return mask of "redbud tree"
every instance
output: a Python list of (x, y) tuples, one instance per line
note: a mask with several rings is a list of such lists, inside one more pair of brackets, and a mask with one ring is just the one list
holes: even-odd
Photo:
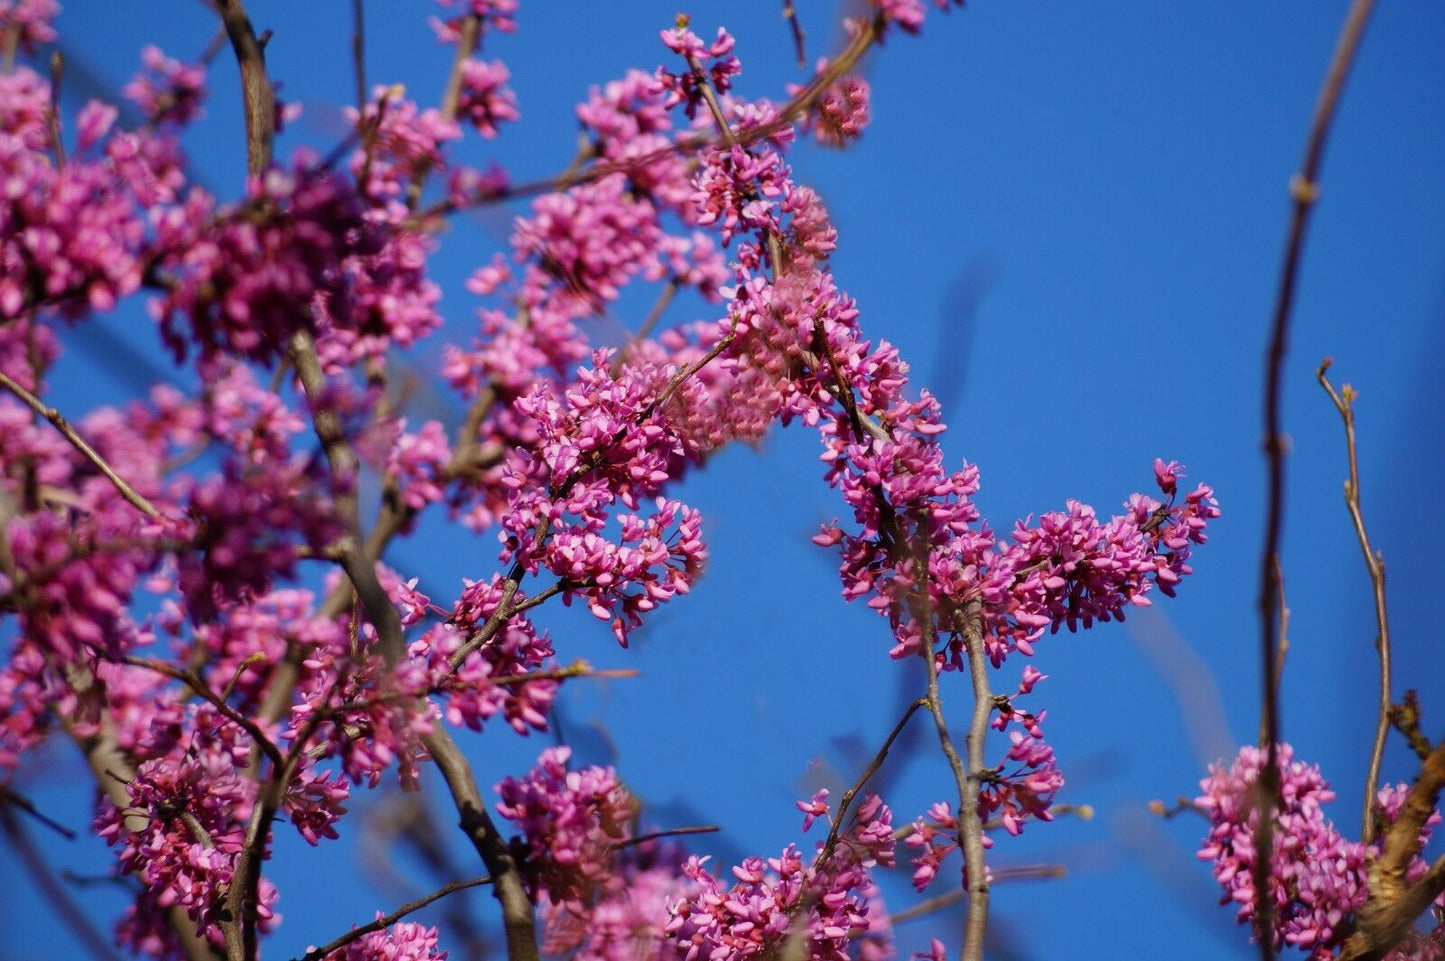
[[(745, 96), (737, 83), (749, 55), (721, 24), (659, 23), (654, 60), (598, 82), (576, 108), (578, 152), (535, 182), (459, 157), (462, 143), (504, 139), (522, 114), (494, 41), (526, 25), (516, 0), (444, 0), (431, 20), (450, 72), (434, 94), (366, 81), (361, 21), (355, 26), (357, 96), (335, 140), (280, 153), (275, 135), (297, 115), (267, 66), (267, 42), (239, 0), (217, 0), (218, 42), (196, 61), (148, 46), (121, 98), (64, 107), (52, 0), (4, 0), (0, 12), (6, 71), (0, 78), (0, 521), (0, 789), (12, 841), (20, 814), (47, 819), (16, 785), (32, 760), (62, 741), (84, 758), (109, 877), (127, 892), (113, 943), (138, 957), (256, 959), (292, 897), (267, 870), (282, 834), (315, 848), (316, 873), (370, 791), (433, 792), (450, 813), (438, 847), (472, 874), (408, 905), (363, 906), (313, 938), (306, 959), (444, 958), (471, 925), (506, 958), (808, 959), (984, 957), (996, 849), (1063, 813), (1064, 767), (1047, 740), (1047, 686), (1034, 649), (1050, 633), (1085, 631), (1177, 593), (1219, 513), (1213, 491), (1162, 455), (1111, 514), (1078, 501), (1021, 519), (984, 518), (976, 497), (986, 470), (944, 450), (945, 410), (830, 267), (841, 237), (819, 192), (796, 176), (788, 158), (804, 137), (845, 149), (871, 120), (865, 57), (899, 55), (948, 3), (873, 0), (841, 20), (838, 47), (812, 59), (791, 3), (782, 20), (805, 67), (787, 88)], [(811, 539), (837, 569), (842, 600), (874, 612), (878, 671), (911, 671), (917, 687), (856, 772), (796, 799), (797, 836), (782, 847), (711, 858), (705, 826), (665, 823), (628, 787), (626, 767), (582, 763), (559, 727), (565, 689), (630, 672), (593, 668), (576, 636), (595, 619), (624, 650), (660, 612), (685, 607), (708, 562), (708, 518), (688, 501), (688, 480), (727, 448), (786, 431), (811, 437), (834, 512)], [(1381, 718), (1361, 836), (1334, 826), (1325, 776), (1281, 742), (1270, 697), (1260, 743), (1211, 768), (1192, 809), (1208, 820), (1200, 853), (1266, 955), (1295, 948), (1313, 958), (1441, 958), (1445, 929), (1414, 926), (1445, 890), (1445, 865), (1422, 858), (1445, 773), (1445, 754), (1422, 733), (1416, 701), (1392, 701), (1383, 584), (1351, 476), (1352, 506), (1380, 603)], [(50, 387), (90, 322), (137, 300), (177, 375), (118, 405), (66, 410)], [(245, 183), (206, 185), (180, 147), (182, 134), (204, 120), (210, 70), (238, 70), (245, 109)], [(469, 324), (445, 323), (433, 265), (456, 218), (504, 206), (516, 217), (494, 250), (467, 250)], [(898, 811), (875, 787), (897, 741), (917, 726), (946, 790), (921, 807)], [(464, 580), (423, 584), (402, 551), (429, 524), (470, 543)], [(410, 916), (425, 905), (483, 885), (494, 896), (483, 915), (440, 930)], [(967, 905), (948, 939), (911, 942), (894, 921), (943, 898)], [(1385, 783), (1378, 759), (1389, 722), (1403, 731), (1421, 761), (1413, 782)], [(436, 361), (418, 374), (466, 411), (452, 430), (418, 404), (404, 372)], [(536, 747), (530, 766), (492, 770), (493, 742), (524, 736)], [(1317, 149), (1296, 181), (1297, 225), (1314, 201)], [(885, 876), (909, 878), (917, 904), (884, 903)], [(1319, 373), (1346, 422), (1353, 465), (1352, 392), (1337, 389)], [(1278, 583), (1265, 563), (1263, 622), (1279, 616)], [(1274, 677), (1280, 643), (1266, 628), (1263, 660)], [(1276, 329), (1288, 322), (1292, 246)], [(1278, 478), (1283, 446), (1272, 424), (1269, 448)], [(658, 729), (684, 731), (687, 718), (658, 717)]]

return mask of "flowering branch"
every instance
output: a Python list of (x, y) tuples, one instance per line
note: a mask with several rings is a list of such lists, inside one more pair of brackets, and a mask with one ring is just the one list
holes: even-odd
[[(510, 961), (535, 961), (538, 957), (531, 903), (522, 884), (515, 859), (500, 838), (480, 794), (470, 765), (445, 728), (438, 727), (422, 738), (447, 783), (461, 818), (461, 826), (491, 872), (494, 895), (501, 904)], [(343, 566), (377, 632), (381, 651), (389, 663), (394, 663), (405, 654), (400, 617), (378, 581), (373, 562), (361, 551), (354, 493), (337, 498), (337, 511), (349, 530), (340, 545)], [(334, 413), (322, 405), (327, 385), (311, 337), (302, 330), (292, 340), (292, 360), (303, 387), (313, 406), (313, 424), (330, 461), (333, 477), (354, 478), (358, 463)]]
[(1445, 856), (1439, 857), (1415, 883), (1407, 882), (1407, 870), (1421, 849), (1421, 833), (1433, 814), (1445, 784), (1445, 742), (1427, 756), (1399, 814), (1384, 834), (1380, 857), (1368, 866), (1369, 898), (1356, 914), (1354, 932), (1345, 942), (1338, 961), (1378, 961), (1391, 951), (1409, 931), (1412, 924), (1445, 890)]
[(299, 961), (318, 961), (368, 934), (385, 929), (404, 917), (419, 910), (440, 899), (456, 892), (491, 883), (491, 879), (484, 876), (467, 880), (451, 882), (424, 896), (401, 906), (394, 911), (362, 926), (356, 927), (321, 947), (310, 949)]
[(1280, 734), (1278, 699), (1272, 679), (1277, 658), (1277, 624), (1280, 584), (1276, 566), (1283, 522), (1284, 501), (1285, 443), (1281, 424), (1280, 399), (1288, 331), (1308, 217), (1319, 196), (1318, 177), (1326, 138), (1347, 76), (1373, 6), (1373, 0), (1353, 0), (1314, 111), (1301, 168), (1289, 185), (1294, 209), (1288, 231), (1265, 368), (1264, 422), (1268, 480), (1267, 515), (1260, 569), (1261, 678), (1263, 687), (1264, 745), (1268, 757), (1260, 781), (1259, 853), (1255, 867), (1255, 888), (1259, 898), (1258, 930), (1263, 961), (1273, 959), (1272, 904), (1265, 894), (1269, 887), (1274, 808), (1280, 785), (1276, 755)]
[(57, 409), (47, 406), (36, 396), (4, 372), (0, 370), (0, 386), (7, 390), (27, 405), (39, 416), (50, 422), (64, 437), (112, 483), (124, 499), (142, 513), (154, 520), (164, 520), (165, 516), (146, 498), (134, 490), (69, 423)]

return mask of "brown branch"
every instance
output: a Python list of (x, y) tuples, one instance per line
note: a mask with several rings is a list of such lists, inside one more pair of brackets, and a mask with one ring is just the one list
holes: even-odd
[(1317, 378), (1342, 418), (1346, 439), (1349, 477), (1345, 484), (1345, 499), (1371, 582), (1377, 630), (1375, 645), (1379, 661), (1379, 689), (1376, 725), (1365, 784), (1362, 830), (1362, 842), (1370, 845), (1376, 838), (1376, 799), (1384, 750), (1391, 717), (1391, 649), (1385, 587), (1385, 566), (1382, 554), (1373, 548), (1366, 527), (1361, 504), (1353, 401), (1356, 395), (1349, 385), (1345, 385), (1342, 392), (1338, 393), (1326, 374), (1332, 362), (1327, 357), (1317, 369)]
[(805, 50), (805, 35), (799, 20), (794, 2), (794, 0), (783, 0), (783, 8), (782, 15), (789, 25), (793, 40), (798, 67), (806, 69), (807, 65)]
[(66, 155), (61, 135), (59, 113), (61, 101), (61, 84), (64, 71), (64, 56), (61, 50), (57, 49), (52, 52), (50, 60), (50, 103), (46, 119), (47, 132), (51, 149), (57, 165), (64, 166)]
[(239, 65), (245, 122), (248, 171), (253, 176), (258, 176), (271, 165), (275, 124), (275, 104), (274, 91), (267, 75), (263, 48), (246, 13), (242, 0), (217, 0), (217, 6)]
[(1392, 705), (1389, 714), (1390, 723), (1405, 737), (1411, 749), (1421, 761), (1426, 760), (1433, 748), (1428, 738), (1421, 729), (1419, 725), (1421, 714), (1417, 691), (1410, 689), (1405, 692), (1403, 703), (1396, 705)]
[(352, 0), (353, 24), (352, 51), (355, 85), (355, 95), (358, 114), (363, 113), (368, 99), (365, 63), (365, 33), (364, 0)]
[[(474, 13), (463, 16), (459, 25), (455, 56), (444, 92), (439, 112), (443, 123), (456, 120), (465, 66), (477, 47), (481, 32), (481, 15)], [(406, 204), (409, 209), (414, 210), (419, 202), (427, 178), (431, 169), (430, 164), (422, 164), (414, 174), (408, 186)]]
[[(967, 892), (962, 889), (954, 889), (890, 915), (890, 923), (895, 926), (913, 921), (961, 903), (967, 899)], [(992, 883), (1000, 883), (1025, 880), (1046, 880), (1064, 877), (1068, 873), (1062, 865), (1019, 865), (1021, 866), (999, 868), (992, 872)]]
[(722, 829), (717, 825), (700, 825), (674, 828), (654, 831), (621, 841), (613, 842), (609, 847), (614, 851), (643, 844), (651, 841), (669, 837), (715, 833)]
[(983, 648), (983, 628), (979, 601), (969, 603), (963, 614), (963, 624), (974, 696), (974, 709), (966, 740), (968, 763), (966, 776), (945, 724), (938, 688), (938, 675), (932, 643), (931, 617), (926, 630), (927, 643), (923, 652), (928, 673), (929, 703), (939, 735), (940, 743), (954, 775), (960, 793), (959, 838), (965, 861), (969, 908), (962, 954), (963, 961), (982, 961), (990, 892), (985, 857), (983, 826), (979, 817), (979, 793), (984, 763), (984, 743), (994, 699), (987, 676), (987, 657)]
[(1265, 368), (1264, 420), (1265, 434), (1264, 448), (1268, 464), (1267, 516), (1260, 566), (1261, 675), (1263, 690), (1266, 762), (1260, 777), (1260, 816), (1254, 879), (1258, 936), (1264, 961), (1273, 961), (1273, 903), (1268, 897), (1274, 806), (1279, 787), (1277, 744), (1281, 735), (1278, 702), (1271, 678), (1277, 656), (1275, 631), (1280, 588), (1274, 565), (1279, 554), (1284, 506), (1285, 443), (1281, 423), (1281, 393), (1288, 332), (1309, 215), (1319, 196), (1318, 178), (1326, 139), (1341, 93), (1373, 5), (1373, 0), (1353, 0), (1314, 110), (1301, 167), (1289, 183), (1293, 209), (1285, 246)]
[(490, 877), (481, 877), (473, 879), (452, 882), (422, 897), (403, 905), (391, 913), (352, 930), (321, 947), (310, 949), (299, 961), (317, 961), (370, 933), (384, 929), (404, 917), (452, 893), (490, 883)]
[(9, 391), (28, 406), (39, 416), (50, 422), (61, 434), (113, 484), (124, 499), (138, 510), (154, 520), (162, 520), (166, 517), (148, 500), (140, 494), (114, 470), (88, 442), (75, 430), (58, 410), (47, 406), (36, 396), (4, 372), (0, 370), (0, 386)]
[(930, 702), (925, 698), (920, 698), (913, 701), (895, 725), (876, 754), (855, 782), (845, 793), (839, 803), (828, 835), (817, 863), (821, 864), (829, 858), (836, 847), (852, 801), (867, 782), (881, 767), (894, 743), (915, 713)]

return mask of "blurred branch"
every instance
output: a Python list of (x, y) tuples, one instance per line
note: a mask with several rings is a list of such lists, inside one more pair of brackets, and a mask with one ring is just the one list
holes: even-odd
[(77, 836), (75, 832), (42, 812), (31, 800), (4, 783), (0, 783), (0, 811), (12, 807), (20, 809), (47, 827), (69, 840), (75, 840)]
[(1285, 443), (1281, 423), (1281, 394), (1289, 321), (1293, 306), (1308, 217), (1319, 197), (1318, 178), (1326, 139), (1343, 87), (1374, 4), (1372, 0), (1353, 0), (1337, 44), (1314, 110), (1301, 166), (1290, 182), (1293, 211), (1287, 235), (1265, 367), (1264, 422), (1268, 480), (1267, 518), (1260, 567), (1261, 676), (1263, 688), (1263, 719), (1266, 761), (1260, 776), (1260, 808), (1254, 876), (1258, 941), (1264, 961), (1274, 958), (1273, 903), (1269, 897), (1275, 800), (1279, 790), (1277, 745), (1280, 735), (1278, 700), (1271, 680), (1277, 658), (1276, 620), (1280, 589), (1275, 563), (1279, 554), (1284, 506)]

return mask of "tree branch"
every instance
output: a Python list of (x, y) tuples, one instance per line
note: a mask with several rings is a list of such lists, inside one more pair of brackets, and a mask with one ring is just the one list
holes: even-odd
[(1445, 889), (1445, 855), (1436, 860), (1422, 878), (1412, 885), (1406, 883), (1406, 871), (1420, 851), (1420, 832), (1436, 808), (1445, 780), (1445, 743), (1441, 743), (1426, 758), (1397, 818), (1384, 833), (1379, 857), (1368, 866), (1368, 900), (1356, 913), (1354, 933), (1347, 939), (1339, 956), (1339, 961), (1380, 961), (1407, 935), (1413, 923)]
[(1317, 369), (1317, 378), (1341, 416), (1346, 436), (1349, 477), (1345, 484), (1345, 498), (1371, 582), (1377, 629), (1375, 644), (1379, 661), (1379, 687), (1377, 719), (1365, 784), (1362, 823), (1362, 842), (1371, 844), (1376, 838), (1375, 807), (1383, 755), (1390, 724), (1392, 702), (1391, 649), (1385, 587), (1385, 568), (1383, 555), (1374, 549), (1369, 539), (1361, 506), (1355, 423), (1352, 403), (1356, 395), (1347, 384), (1342, 394), (1336, 391), (1326, 374), (1332, 362), (1326, 358)]
[(1313, 114), (1301, 167), (1290, 183), (1293, 212), (1287, 236), (1265, 366), (1264, 420), (1265, 434), (1264, 448), (1268, 464), (1267, 518), (1260, 564), (1259, 612), (1261, 627), (1260, 653), (1266, 761), (1260, 777), (1260, 812), (1254, 880), (1257, 928), (1262, 957), (1267, 961), (1274, 957), (1273, 904), (1267, 896), (1273, 843), (1273, 813), (1279, 788), (1277, 744), (1281, 735), (1278, 702), (1272, 676), (1277, 656), (1277, 611), (1280, 587), (1275, 565), (1279, 554), (1284, 508), (1285, 443), (1281, 423), (1281, 395), (1289, 322), (1295, 294), (1308, 217), (1319, 196), (1318, 177), (1326, 138), (1347, 76), (1373, 5), (1373, 0), (1354, 0), (1347, 16)]
[(246, 13), (242, 0), (216, 0), (218, 9), (238, 62), (240, 72), (245, 122), (248, 169), (251, 176), (258, 176), (271, 165), (275, 124), (275, 106), (274, 91), (267, 75), (263, 48)]
[(113, 484), (124, 499), (142, 513), (154, 520), (166, 520), (165, 516), (147, 499), (139, 493), (113, 469), (97, 451), (75, 430), (58, 410), (47, 406), (36, 396), (4, 372), (0, 370), (0, 385), (27, 405), (39, 416), (50, 422), (63, 436)]
[[(510, 961), (539, 961), (532, 905), (522, 883), (519, 867), (489, 816), (468, 761), (444, 727), (437, 727), (422, 740), (448, 785), (460, 817), (460, 826), (485, 862), (491, 876), (493, 893), (501, 905)], [(374, 562), (366, 557), (361, 547), (355, 494), (337, 497), (337, 513), (347, 529), (339, 544), (343, 567), (377, 633), (380, 650), (390, 664), (402, 659), (405, 648), (400, 617), (377, 579)], [(313, 424), (335, 477), (352, 478), (358, 468), (356, 456), (346, 439), (339, 418), (322, 404), (328, 384), (309, 333), (302, 331), (293, 336), (291, 356), (304, 391), (313, 406)]]
[(402, 918), (452, 893), (490, 883), (490, 878), (485, 876), (468, 880), (454, 881), (427, 895), (401, 906), (391, 913), (352, 930), (321, 947), (309, 950), (299, 961), (317, 961), (370, 933), (387, 928)]

